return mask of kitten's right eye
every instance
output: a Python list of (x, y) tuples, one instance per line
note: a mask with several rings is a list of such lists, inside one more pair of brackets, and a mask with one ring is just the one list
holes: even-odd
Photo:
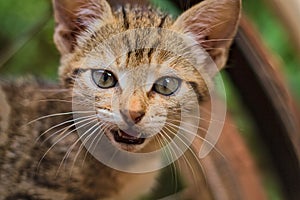
[(179, 89), (181, 82), (181, 80), (177, 78), (173, 77), (170, 77), (166, 76), (168, 77), (163, 77), (156, 81), (153, 87), (153, 90), (158, 93), (167, 96), (169, 96), (173, 94)]
[(97, 86), (103, 89), (108, 89), (116, 86), (117, 82), (118, 82), (116, 78), (113, 74), (113, 73), (107, 70), (92, 70), (92, 76), (93, 80)]

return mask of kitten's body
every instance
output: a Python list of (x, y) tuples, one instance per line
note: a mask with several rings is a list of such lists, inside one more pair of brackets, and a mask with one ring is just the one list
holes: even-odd
[[(169, 16), (149, 7), (143, 7), (127, 6), (111, 9), (105, 0), (84, 0), (74, 4), (70, 1), (54, 1), (55, 13), (57, 23), (55, 37), (56, 44), (62, 55), (60, 71), (60, 78), (65, 87), (60, 87), (33, 81), (22, 81), (11, 83), (2, 83), (0, 94), (1, 111), (0, 116), (0, 199), (68, 199), (72, 200), (81, 199), (109, 199), (113, 200), (124, 199), (135, 199), (150, 192), (155, 187), (159, 172), (139, 174), (132, 174), (121, 172), (106, 166), (91, 156), (79, 142), (74, 119), (72, 113), (72, 102), (74, 82), (78, 81), (82, 90), (80, 95), (88, 102), (90, 94), (95, 93), (95, 99), (98, 106), (97, 110), (100, 114), (112, 110), (112, 105), (104, 104), (105, 100), (113, 98), (113, 90), (103, 90), (89, 85), (86, 71), (91, 71), (87, 63), (93, 63), (92, 69), (104, 67), (100, 65), (107, 60), (102, 50), (97, 49), (98, 45), (114, 36), (129, 30), (148, 27), (169, 29), (179, 33), (192, 35), (197, 42), (205, 44), (207, 50), (219, 68), (223, 67), (239, 16), (240, 1), (226, 0), (221, 1), (220, 6), (216, 8), (220, 13), (206, 21), (196, 21), (206, 16), (205, 10), (212, 15), (215, 5), (219, 5), (218, 1), (212, 0), (208, 3), (193, 8), (175, 22)], [(129, 77), (130, 87), (136, 87), (132, 96), (120, 95), (121, 102), (134, 102), (129, 109), (129, 113), (138, 113), (139, 109), (147, 107), (145, 117), (139, 121), (147, 120), (148, 111), (155, 116), (161, 110), (166, 109), (172, 101), (173, 96), (165, 97), (154, 93), (138, 95), (141, 82), (148, 69), (140, 67), (149, 64), (163, 64), (174, 55), (156, 49), (157, 45), (164, 42), (157, 37), (149, 38), (148, 44), (153, 48), (138, 49), (116, 57), (109, 69), (119, 75), (119, 71), (128, 71), (133, 74)], [(189, 160), (180, 166), (188, 188), (179, 199), (212, 199), (218, 195), (212, 194), (214, 190), (201, 173), (201, 167), (195, 155), (189, 150), (184, 158)], [(204, 83), (202, 76), (198, 74), (185, 62), (178, 59), (172, 66), (184, 78), (183, 82), (196, 93), (199, 100), (207, 94), (207, 87)], [(127, 145), (126, 150), (136, 152), (146, 149), (152, 149), (153, 140), (140, 145)], [(127, 44), (143, 42), (143, 37), (136, 36), (132, 42), (127, 38)], [(116, 53), (124, 44), (117, 43), (110, 47)], [(124, 147), (113, 139), (110, 133), (105, 133), (118, 148)], [(228, 194), (230, 199), (239, 199), (239, 194)], [(170, 43), (170, 49), (181, 48), (175, 43)], [(27, 123), (42, 116), (47, 116), (29, 124)], [(214, 27), (209, 23), (217, 23), (220, 27)], [(184, 100), (189, 102), (189, 97), (187, 92)], [(155, 120), (151, 122), (160, 124), (162, 120)], [(204, 136), (204, 132), (199, 130), (199, 135)], [(184, 52), (190, 56), (195, 52)], [(227, 20), (219, 19), (220, 15)], [(154, 124), (150, 129), (156, 129)], [(211, 75), (208, 68), (207, 74)], [(204, 29), (208, 25), (212, 26)], [(142, 165), (147, 166), (147, 162)], [(58, 114), (51, 116), (46, 115)]]
[(76, 145), (66, 160), (63, 159), (70, 146), (72, 146), (78, 137), (76, 133), (65, 138), (53, 148), (45, 155), (47, 151), (57, 140), (56, 135), (45, 142), (42, 142), (55, 131), (73, 124), (68, 123), (52, 130), (48, 133), (39, 138), (41, 134), (51, 127), (55, 125), (72, 119), (72, 115), (63, 115), (59, 117), (52, 117), (28, 124), (32, 119), (36, 119), (47, 114), (71, 112), (71, 103), (61, 101), (67, 100), (65, 91), (57, 92), (61, 90), (57, 86), (36, 81), (32, 79), (9, 83), (2, 83), (2, 88), (0, 92), (1, 109), (0, 144), (0, 153), (1, 157), (0, 166), (0, 181), (1, 185), (0, 190), (0, 199), (86, 199), (105, 199), (109, 197), (114, 197), (110, 199), (133, 199), (137, 196), (149, 192), (156, 178), (155, 174), (134, 175), (120, 172), (107, 167), (87, 154), (83, 150), (78, 156), (75, 162), (75, 157), (80, 148), (80, 144)]

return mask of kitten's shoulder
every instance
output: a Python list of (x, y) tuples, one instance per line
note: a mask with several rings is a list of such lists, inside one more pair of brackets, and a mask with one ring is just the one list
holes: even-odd
[[(37, 141), (39, 135), (52, 126), (57, 123), (54, 119), (49, 119), (32, 123), (29, 122), (39, 117), (54, 113), (62, 112), (67, 109), (66, 104), (60, 103), (53, 100), (58, 99), (63, 99), (62, 94), (58, 92), (59, 88), (57, 84), (45, 81), (41, 81), (35, 78), (29, 77), (25, 77), (14, 80), (0, 80), (0, 167), (0, 196), (9, 199), (27, 199), (27, 197), (31, 199), (40, 199), (30, 194), (38, 191), (41, 195), (45, 189), (53, 182), (46, 174), (51, 170), (58, 167), (49, 167), (54, 165), (50, 162), (46, 164), (48, 170), (41, 171), (41, 175), (35, 176), (37, 169), (37, 164), (47, 149), (47, 146), (42, 147)], [(49, 155), (46, 160), (52, 159), (51, 161), (56, 159), (55, 155)], [(48, 194), (55, 193), (53, 195), (59, 197), (54, 191), (48, 192)], [(54, 154), (60, 151), (58, 149)]]
[(50, 107), (54, 107), (57, 105), (50, 102), (49, 99), (54, 99), (63, 98), (66, 94), (60, 92), (58, 84), (48, 81), (42, 81), (36, 78), (32, 77), (24, 77), (13, 80), (11, 79), (0, 79), (0, 137), (3, 137), (4, 133), (19, 129), (23, 125), (31, 120), (38, 115), (43, 113), (47, 111)]

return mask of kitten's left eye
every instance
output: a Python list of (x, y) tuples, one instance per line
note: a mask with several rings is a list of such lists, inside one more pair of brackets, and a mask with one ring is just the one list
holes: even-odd
[(107, 70), (92, 70), (92, 76), (93, 80), (97, 86), (103, 89), (106, 89), (111, 88), (116, 86), (117, 80), (113, 74), (113, 73)]
[(181, 80), (177, 78), (173, 77), (163, 77), (161, 78), (155, 82), (154, 87), (153, 85), (153, 90), (158, 93), (167, 96), (169, 96), (173, 94), (179, 89), (181, 82)]

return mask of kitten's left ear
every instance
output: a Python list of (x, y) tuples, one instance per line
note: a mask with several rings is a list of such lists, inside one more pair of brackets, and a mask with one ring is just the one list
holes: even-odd
[(113, 19), (113, 15), (110, 6), (106, 0), (52, 0), (53, 4), (56, 25), (55, 29), (54, 40), (58, 49), (62, 55), (69, 53), (73, 51), (76, 44), (77, 36), (89, 26), (93, 21), (98, 20), (104, 23), (109, 21)]
[(220, 69), (225, 65), (227, 58), (228, 51), (233, 39), (236, 32), (240, 16), (241, 3), (240, 0), (204, 0), (204, 1), (196, 5), (184, 13), (177, 19), (173, 25), (173, 29), (182, 33), (188, 34), (191, 36), (207, 51), (218, 67)]

